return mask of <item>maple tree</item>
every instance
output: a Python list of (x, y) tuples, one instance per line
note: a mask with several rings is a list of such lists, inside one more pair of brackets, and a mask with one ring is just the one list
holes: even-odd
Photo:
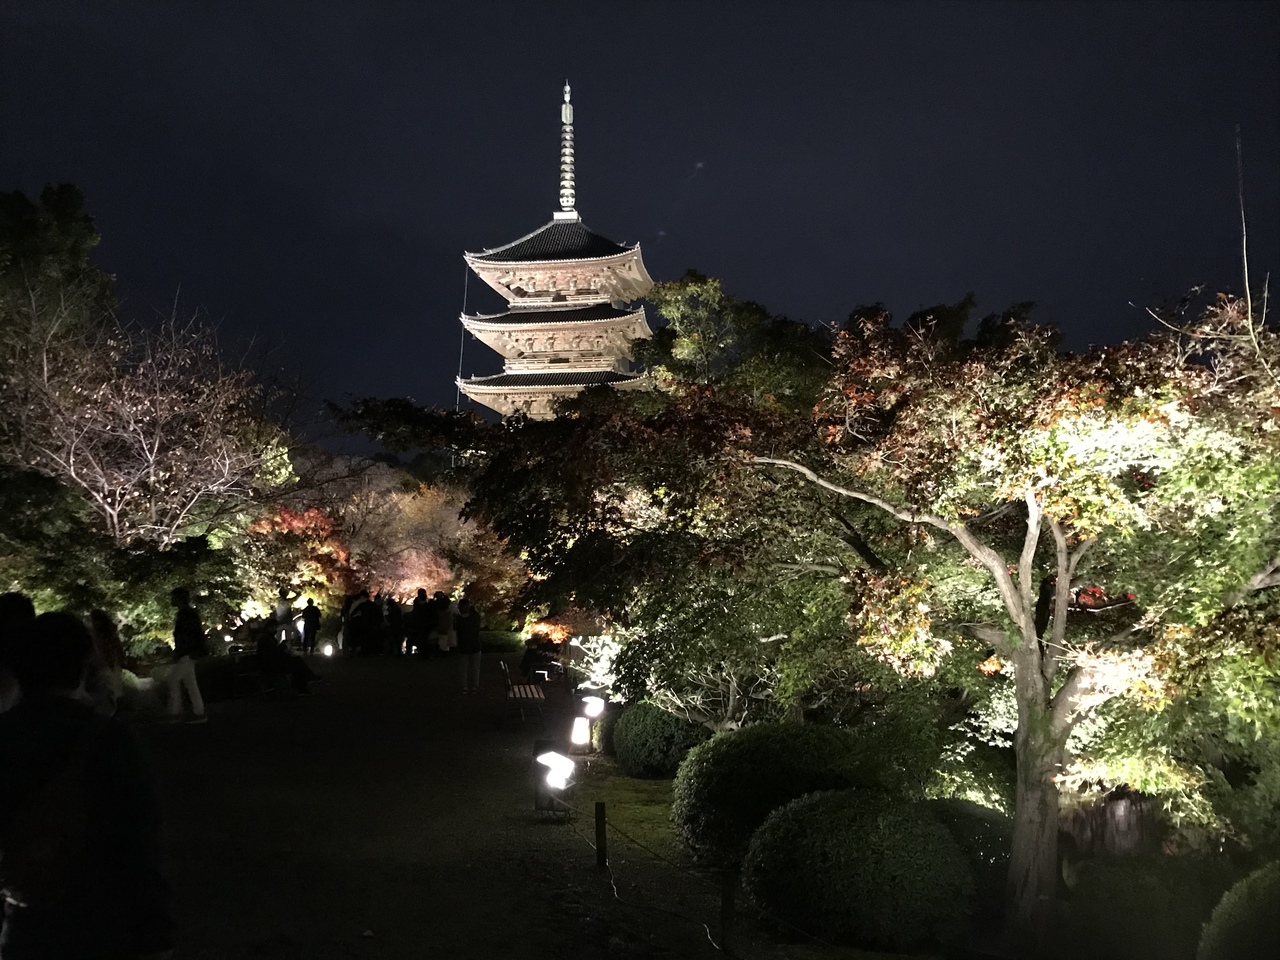
[[(934, 635), (962, 632), (987, 644), (1006, 665), (1018, 717), (1013, 740), (1018, 762), (1014, 841), (1009, 877), (1011, 917), (1024, 934), (1046, 928), (1043, 912), (1056, 890), (1059, 780), (1068, 773), (1068, 739), (1078, 725), (1114, 697), (1138, 698), (1158, 710), (1169, 695), (1158, 661), (1172, 652), (1167, 641), (1280, 581), (1280, 530), (1274, 511), (1280, 496), (1280, 458), (1277, 454), (1276, 336), (1232, 301), (1222, 301), (1195, 326), (1073, 356), (1058, 352), (1053, 333), (1010, 315), (992, 320), (964, 342), (927, 321), (893, 328), (883, 310), (864, 310), (836, 341), (837, 374), (814, 416), (819, 445), (786, 458), (743, 451), (744, 461), (758, 468), (787, 470), (843, 498), (863, 503), (919, 531), (920, 546), (912, 577), (925, 580), (935, 573), (928, 557), (958, 545), (976, 577), (946, 597), (941, 586), (925, 596), (940, 616)], [(1090, 617), (1076, 590), (1082, 582), (1113, 595), (1133, 593), (1136, 603), (1104, 605), (1106, 616)]]

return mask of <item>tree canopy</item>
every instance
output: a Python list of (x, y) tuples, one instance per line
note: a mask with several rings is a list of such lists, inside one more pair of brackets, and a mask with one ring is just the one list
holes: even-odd
[(1027, 925), (1055, 880), (1059, 799), (1124, 784), (1158, 795), (1186, 842), (1229, 834), (1246, 843), (1262, 840), (1277, 800), (1274, 731), (1274, 588), (1280, 581), (1277, 336), (1244, 302), (1222, 297), (1194, 317), (1167, 315), (1144, 340), (1066, 354), (1055, 330), (1032, 323), (1029, 303), (973, 321), (974, 298), (917, 312), (898, 325), (880, 305), (857, 309), (839, 329), (801, 327), (727, 295), (716, 281), (693, 274), (655, 290), (654, 307), (668, 325), (638, 350), (659, 389), (647, 394), (590, 391), (564, 403), (555, 421), (519, 420), (458, 433), (456, 418), (417, 412), (413, 423), (386, 407), (365, 407), (368, 424), (394, 425), (399, 443), (450, 443), (458, 453), (472, 493), (467, 511), (489, 523), (530, 565), (526, 604), (573, 602), (607, 612), (623, 642), (612, 668), (621, 686), (714, 727), (797, 711), (856, 723), (859, 716), (906, 716), (903, 743), (924, 744), (942, 784), (963, 782), (956, 768), (991, 744), (1012, 746), (1017, 757), (1015, 846), (1010, 889), (1014, 915)]

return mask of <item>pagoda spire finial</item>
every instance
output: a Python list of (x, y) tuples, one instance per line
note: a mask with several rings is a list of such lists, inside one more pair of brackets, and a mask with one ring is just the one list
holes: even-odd
[(574, 136), (573, 123), (573, 109), (571, 101), (571, 89), (567, 79), (563, 89), (563, 103), (561, 107), (560, 192), (559, 193), (561, 211), (556, 214), (556, 219), (578, 220), (575, 205)]

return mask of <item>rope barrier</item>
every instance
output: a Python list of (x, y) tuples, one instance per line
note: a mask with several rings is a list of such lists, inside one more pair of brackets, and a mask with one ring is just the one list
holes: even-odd
[[(714, 889), (716, 882), (696, 873), (656, 851), (618, 826), (614, 821), (606, 817), (605, 821), (608, 827), (636, 847), (643, 850), (656, 860), (684, 875)], [(623, 899), (618, 891), (611, 858), (607, 865), (615, 899), (622, 903), (640, 908), (653, 910), (675, 916), (703, 927), (709, 940), (718, 951), (733, 956), (716, 942), (707, 924), (686, 915), (653, 905), (637, 903)], [(813, 933), (758, 906), (753, 904), (752, 909), (761, 916), (792, 932), (812, 941), (835, 948), (839, 946), (828, 939)], [(558, 797), (552, 797), (554, 801), (579, 816), (585, 816), (585, 812)], [(572, 829), (593, 850), (597, 849), (595, 844), (577, 829), (572, 827), (572, 821), (568, 820)]]
[[(613, 868), (612, 857), (604, 861), (612, 893), (616, 901), (630, 907), (652, 911), (671, 916), (702, 927), (708, 940), (716, 950), (732, 960), (737, 960), (736, 956), (727, 950), (717, 942), (708, 924), (682, 913), (663, 907), (624, 898), (618, 888), (618, 878)], [(696, 875), (653, 850), (624, 831), (606, 817), (605, 824), (616, 832), (657, 859), (684, 874), (706, 883), (710, 882)], [(571, 830), (593, 850), (597, 850), (596, 844), (574, 827), (572, 817), (567, 817), (565, 822), (569, 825)], [(559, 797), (550, 797), (553, 801), (573, 814), (584, 816), (583, 811)]]
[[(617, 886), (617, 878), (613, 870), (612, 858), (608, 858), (605, 863), (614, 897), (618, 902), (641, 909), (651, 910), (673, 916), (703, 927), (709, 941), (718, 951), (733, 959), (734, 955), (717, 942), (707, 924), (687, 915), (661, 907), (627, 900), (622, 897)], [(604, 819), (606, 826), (636, 847), (646, 852), (655, 860), (688, 877), (714, 889), (718, 886), (716, 882), (696, 873), (655, 850), (620, 827), (606, 815)], [(814, 942), (838, 949), (835, 943), (781, 918), (753, 903), (752, 908), (759, 915), (788, 930)], [(575, 834), (594, 851), (598, 849), (596, 844), (573, 826), (572, 815), (586, 816), (585, 812), (559, 797), (552, 796), (552, 800), (570, 812), (566, 820)]]
[(624, 899), (618, 890), (616, 877), (611, 864), (606, 864), (614, 897), (619, 902), (625, 905), (657, 912), (678, 918), (702, 927), (708, 940), (715, 950), (734, 960), (738, 960), (736, 956), (716, 941), (708, 924), (676, 911), (650, 904), (644, 904)]

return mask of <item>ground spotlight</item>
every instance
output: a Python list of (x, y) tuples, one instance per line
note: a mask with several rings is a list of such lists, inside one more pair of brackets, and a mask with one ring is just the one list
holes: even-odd
[(581, 699), (584, 705), (583, 711), (586, 717), (594, 719), (598, 717), (603, 713), (605, 706), (605, 702), (603, 698), (596, 696), (586, 696)]
[(548, 769), (545, 779), (546, 785), (556, 790), (565, 790), (569, 785), (569, 779), (576, 765), (572, 759), (554, 751), (548, 751), (537, 756), (537, 761)]
[(322, 647), (322, 652), (325, 657), (332, 657), (334, 653), (334, 648), (331, 643), (327, 643)]

